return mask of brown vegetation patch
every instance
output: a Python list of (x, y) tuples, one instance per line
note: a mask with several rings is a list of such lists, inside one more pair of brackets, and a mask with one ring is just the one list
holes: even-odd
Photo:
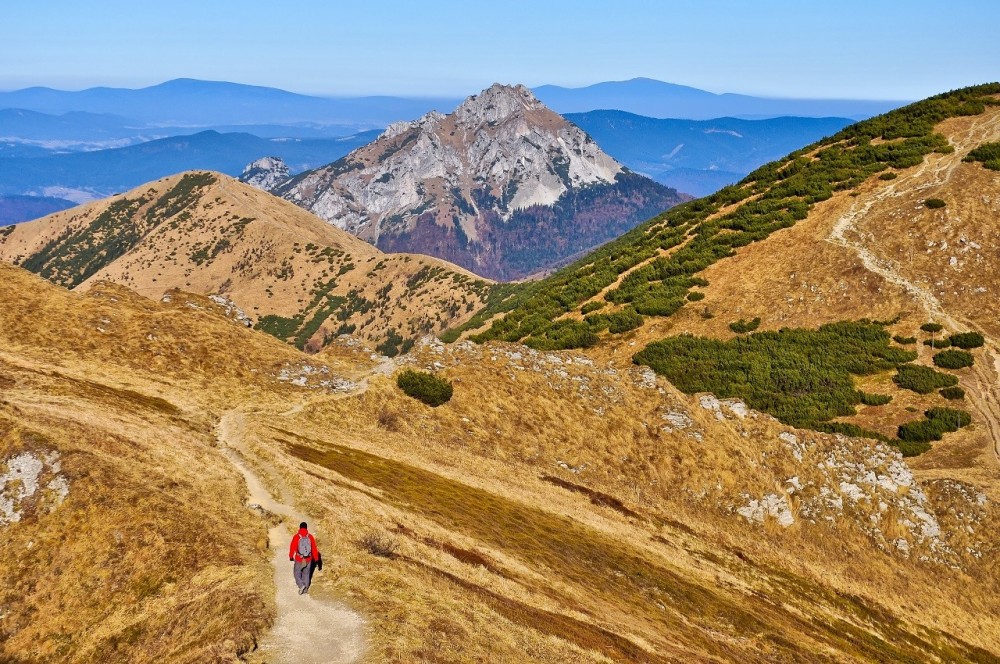
[(616, 511), (630, 518), (642, 518), (639, 514), (628, 508), (619, 500), (613, 496), (607, 494), (582, 485), (576, 484), (555, 476), (549, 475), (542, 475), (540, 479), (556, 486), (587, 496), (594, 505), (607, 507)]

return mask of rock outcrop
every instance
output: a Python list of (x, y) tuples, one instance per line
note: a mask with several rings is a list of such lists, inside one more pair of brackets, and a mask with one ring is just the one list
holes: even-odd
[(263, 157), (247, 165), (240, 176), (239, 180), (256, 188), (268, 191), (275, 188), (291, 178), (287, 164), (279, 157)]

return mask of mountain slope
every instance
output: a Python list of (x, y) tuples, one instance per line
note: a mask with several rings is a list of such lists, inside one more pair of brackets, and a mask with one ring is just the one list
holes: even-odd
[(726, 185), (737, 182), (757, 167), (840, 130), (852, 122), (843, 118), (782, 117), (764, 120), (741, 120), (733, 118), (719, 118), (703, 121), (650, 118), (620, 111), (593, 111), (586, 113), (565, 114), (566, 118), (588, 133), (603, 149), (626, 166), (673, 188), (699, 196), (711, 194)]
[[(274, 516), (246, 503), (247, 491), (212, 431), (288, 505), (304, 505), (327, 562), (310, 592), (321, 603), (346, 598), (365, 618), (372, 660), (635, 661), (990, 661), (998, 657), (995, 501), (963, 481), (917, 478), (892, 450), (859, 440), (792, 430), (736, 402), (689, 397), (645, 371), (575, 353), (542, 353), (511, 344), (418, 344), (408, 362), (453, 381), (455, 395), (435, 410), (404, 395), (384, 372), (394, 368), (351, 339), (310, 357), (226, 318), (226, 308), (205, 298), (176, 292), (170, 302), (153, 302), (112, 284), (97, 285), (85, 294), (68, 292), (10, 266), (0, 265), (0, 474), (26, 466), (25, 453), (43, 463), (38, 482), (56, 487), (30, 502), (15, 501), (20, 521), (0, 523), (3, 617), (0, 656), (12, 660), (273, 661), (274, 653), (253, 649), (267, 642), (276, 585), (264, 558)], [(204, 528), (220, 530), (207, 543)]]
[(319, 348), (331, 337), (345, 331), (385, 345), (388, 352), (418, 335), (441, 329), (449, 321), (464, 319), (489, 291), (488, 284), (443, 262), (423, 256), (387, 255), (292, 205), (221, 174), (195, 172), (158, 180), (128, 193), (0, 231), (0, 258), (23, 266), (59, 284), (85, 290), (99, 280), (110, 280), (127, 286), (148, 297), (157, 298), (173, 287), (206, 294), (222, 294), (236, 302), (259, 326), (281, 338), (292, 338), (300, 347)]
[(448, 116), (433, 112), (415, 122), (393, 124), (375, 142), (326, 167), (302, 174), (276, 188), (273, 192), (387, 251), (416, 251), (446, 258), (479, 274), (502, 279), (520, 278), (617, 236), (651, 214), (683, 200), (676, 192), (622, 169), (585, 134), (539, 103), (526, 88), (495, 85), (477, 96), (470, 97)]
[(614, 109), (656, 118), (679, 118), (695, 120), (705, 120), (722, 117), (763, 118), (787, 116), (822, 117), (839, 116), (857, 120), (867, 118), (900, 107), (906, 102), (874, 100), (837, 100), (768, 98), (728, 93), (717, 94), (691, 87), (669, 83), (647, 78), (638, 78), (625, 81), (603, 82), (580, 88), (570, 88), (548, 85), (533, 90), (540, 99), (559, 113), (581, 113), (595, 110)]
[[(931, 439), (921, 437), (916, 448), (901, 425), (929, 428), (919, 413), (940, 407), (956, 407), (926, 383), (916, 388), (925, 398), (907, 388), (911, 381), (889, 372), (911, 362), (929, 367), (933, 359), (921, 343), (949, 343), (916, 329), (943, 314), (897, 275), (888, 280), (881, 270), (908, 253), (935, 252), (921, 242), (941, 235), (940, 222), (922, 202), (941, 173), (984, 173), (980, 166), (962, 162), (963, 156), (982, 142), (994, 140), (998, 119), (995, 100), (1000, 87), (993, 85), (948, 93), (860, 124), (754, 172), (743, 183), (669, 212), (544, 281), (504, 291), (465, 327), (490, 325), (473, 338), (519, 340), (537, 348), (614, 346), (620, 333), (637, 345), (658, 342), (668, 333), (695, 331), (716, 339), (731, 339), (735, 333), (798, 326), (806, 329), (783, 337), (762, 336), (724, 347), (713, 341), (674, 338), (636, 356), (691, 388), (709, 390), (706, 376), (721, 370), (727, 396), (740, 396), (789, 423), (891, 439), (909, 453), (925, 451)], [(880, 247), (880, 237), (908, 237), (908, 251), (896, 246), (890, 254), (850, 251), (844, 233), (888, 195), (907, 201), (869, 241)], [(946, 334), (978, 330), (992, 334), (990, 282), (952, 286), (977, 306), (950, 313)], [(981, 230), (950, 239), (963, 250), (941, 265), (908, 279), (917, 284), (953, 283), (965, 254), (985, 245)], [(981, 229), (996, 219), (974, 202), (982, 190), (952, 185), (944, 196), (978, 212), (961, 218)], [(817, 325), (865, 318), (884, 322), (879, 326), (833, 328), (838, 341), (830, 346), (831, 328), (814, 330)], [(734, 363), (727, 358), (746, 344), (742, 357), (751, 358), (754, 344), (777, 344), (770, 355)], [(969, 390), (960, 374), (933, 377), (941, 389), (957, 382)], [(890, 406), (864, 408), (883, 397), (862, 396), (855, 388), (892, 399)], [(833, 209), (842, 212), (835, 225), (816, 227)], [(848, 368), (832, 369), (845, 352), (857, 359)], [(969, 357), (968, 362), (991, 363), (990, 354)], [(686, 371), (695, 381), (682, 381), (676, 371)], [(987, 449), (993, 444), (980, 437), (978, 445)], [(831, 380), (841, 386), (835, 397)], [(902, 374), (922, 371), (907, 366)], [(813, 355), (802, 365), (801, 353)], [(891, 336), (905, 340), (892, 346)]]

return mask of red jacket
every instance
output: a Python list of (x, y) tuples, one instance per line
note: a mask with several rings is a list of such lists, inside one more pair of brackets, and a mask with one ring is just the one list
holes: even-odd
[[(292, 538), (289, 551), (289, 558), (297, 562), (302, 562), (308, 560), (319, 561), (320, 555), (315, 539), (312, 534), (305, 529), (300, 529)], [(299, 541), (301, 537), (308, 537), (311, 544), (311, 557), (302, 557), (297, 553)]]

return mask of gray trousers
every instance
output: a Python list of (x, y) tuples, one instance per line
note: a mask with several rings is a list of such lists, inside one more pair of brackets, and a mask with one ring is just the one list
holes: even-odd
[(312, 567), (312, 560), (306, 560), (301, 562), (295, 562), (293, 568), (293, 572), (296, 584), (299, 589), (307, 588), (311, 585)]

